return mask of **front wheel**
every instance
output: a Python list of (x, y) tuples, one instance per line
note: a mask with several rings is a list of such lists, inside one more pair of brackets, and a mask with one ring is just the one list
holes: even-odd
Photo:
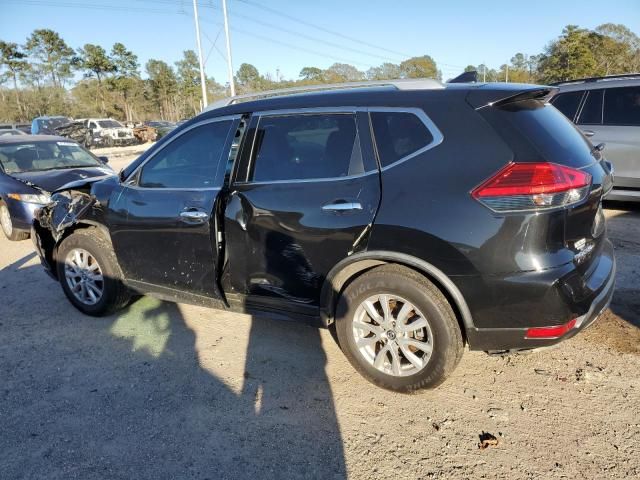
[(14, 229), (12, 218), (6, 203), (0, 200), (0, 226), (6, 238), (11, 241), (17, 241), (24, 240), (29, 238), (29, 233)]
[(59, 281), (66, 296), (76, 308), (87, 315), (96, 316), (108, 315), (124, 307), (129, 301), (131, 297), (129, 290), (122, 284), (120, 270), (114, 253), (110, 243), (95, 229), (83, 229), (75, 232), (61, 242), (57, 255), (57, 272)]
[(461, 331), (454, 313), (446, 298), (436, 286), (423, 276), (408, 268), (396, 265), (384, 265), (368, 272), (355, 279), (342, 293), (336, 313), (336, 331), (341, 348), (350, 362), (363, 376), (376, 385), (393, 390), (406, 392), (424, 388), (434, 388), (445, 380), (455, 368), (463, 354), (463, 341)]

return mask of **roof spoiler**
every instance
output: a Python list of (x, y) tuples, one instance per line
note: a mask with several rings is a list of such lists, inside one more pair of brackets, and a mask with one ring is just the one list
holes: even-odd
[(509, 88), (492, 88), (488, 85), (479, 88), (470, 92), (467, 96), (467, 101), (473, 108), (478, 109), (486, 107), (499, 107), (519, 102), (530, 100), (537, 100), (542, 102), (546, 102), (555, 94), (558, 89), (557, 87), (547, 86), (523, 85), (509, 84)]
[(478, 80), (478, 71), (467, 71), (459, 75), (454, 78), (447, 81), (447, 83), (476, 83)]

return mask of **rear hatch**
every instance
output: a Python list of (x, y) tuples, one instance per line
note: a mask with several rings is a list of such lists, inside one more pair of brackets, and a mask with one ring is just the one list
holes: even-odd
[[(557, 209), (563, 209), (565, 213), (564, 230), (564, 242), (566, 247), (575, 252), (574, 262), (583, 274), (587, 274), (593, 258), (597, 256), (605, 236), (605, 223), (601, 205), (603, 197), (612, 187), (612, 175), (602, 155), (566, 117), (546, 101), (555, 90), (550, 87), (522, 86), (519, 92), (516, 85), (501, 91), (495, 86), (491, 89), (478, 88), (468, 95), (467, 100), (494, 129), (513, 152), (513, 162), (517, 164), (551, 164), (560, 166), (560, 173), (567, 172), (570, 179), (572, 174), (584, 180), (584, 187), (571, 192), (576, 197), (562, 199), (566, 204), (558, 203)], [(551, 208), (540, 208), (540, 214)]]

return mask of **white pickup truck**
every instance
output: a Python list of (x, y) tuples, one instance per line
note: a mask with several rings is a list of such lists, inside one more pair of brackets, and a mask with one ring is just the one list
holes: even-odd
[(123, 146), (135, 144), (137, 140), (133, 133), (132, 129), (125, 126), (117, 120), (111, 119), (104, 119), (91, 118), (87, 119), (82, 119), (84, 125), (92, 131), (92, 139), (91, 146), (98, 147)]

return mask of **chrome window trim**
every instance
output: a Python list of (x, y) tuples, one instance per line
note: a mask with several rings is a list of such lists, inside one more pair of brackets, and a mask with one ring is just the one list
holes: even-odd
[(350, 180), (368, 176), (373, 174), (377, 174), (378, 170), (371, 170), (372, 171), (354, 175), (335, 177), (327, 177), (308, 179), (272, 180), (274, 181), (251, 181), (235, 182), (233, 186), (260, 185), (284, 184), (301, 183), (313, 183), (332, 182), (346, 180)]
[(229, 115), (211, 118), (202, 120), (188, 127), (181, 131), (174, 137), (147, 158), (139, 165), (136, 168), (122, 183), (124, 187), (140, 190), (176, 191), (205, 191), (220, 190), (220, 187), (178, 188), (170, 187), (166, 188), (162, 187), (144, 187), (132, 184), (129, 182), (141, 171), (144, 166), (160, 152), (161, 152), (169, 145), (186, 133), (196, 128), (206, 124), (239, 119), (241, 118), (242, 114), (232, 114), (234, 115)]
[[(440, 145), (443, 141), (444, 137), (442, 133), (435, 124), (422, 109), (413, 107), (370, 107), (366, 109), (370, 113), (390, 112), (401, 113), (409, 113), (418, 117), (433, 137), (432, 141), (428, 144), (412, 153), (405, 156), (386, 166), (382, 167), (380, 161), (381, 173), (396, 166)], [(377, 150), (377, 146), (375, 136), (375, 131), (370, 117), (370, 122), (372, 129), (372, 138)]]

